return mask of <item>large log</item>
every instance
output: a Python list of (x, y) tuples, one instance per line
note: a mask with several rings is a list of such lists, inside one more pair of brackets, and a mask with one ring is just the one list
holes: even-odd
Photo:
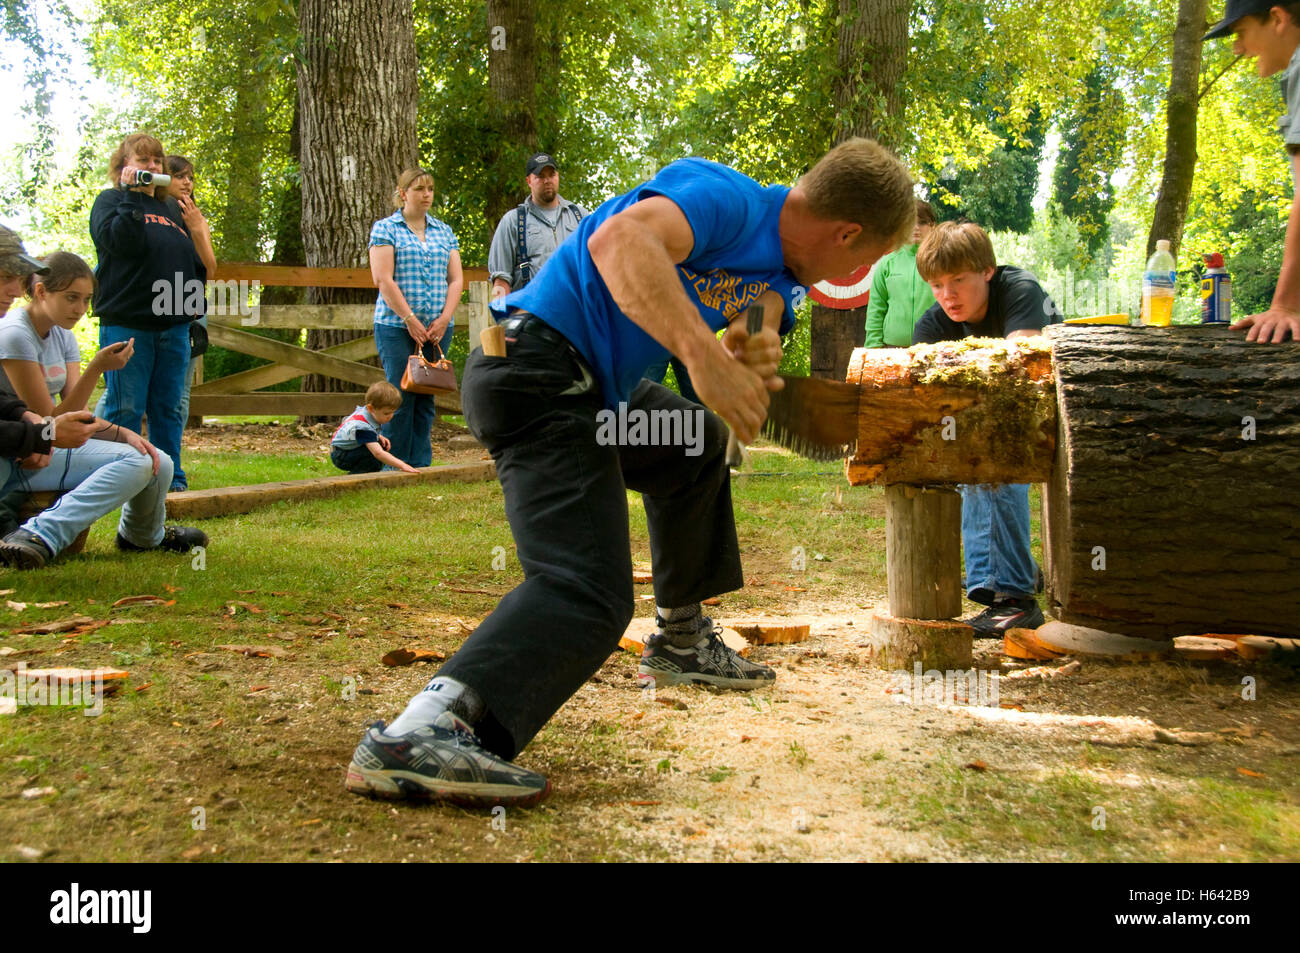
[(1059, 411), (1058, 461), (1045, 493), (1044, 538), (1050, 609), (1062, 621), (1127, 634), (1161, 639), (1215, 631), (1300, 635), (1300, 513), (1296, 501), (1300, 477), (1300, 343), (1249, 344), (1242, 333), (1214, 327), (1129, 328), (1055, 326), (1047, 332), (1053, 348)]
[(1049, 349), (1042, 339), (1010, 341), (971, 338), (965, 341), (915, 346), (909, 349), (858, 349), (853, 352), (846, 379), (860, 385), (858, 447), (846, 470), (850, 484), (1024, 483), (1045, 481), (1050, 476), (1056, 441), (1056, 415)]

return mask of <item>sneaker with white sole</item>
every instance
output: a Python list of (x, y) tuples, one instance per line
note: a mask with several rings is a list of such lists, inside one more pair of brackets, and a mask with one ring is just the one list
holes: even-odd
[(401, 736), (386, 735), (383, 721), (372, 724), (354, 752), (345, 780), (346, 789), (359, 795), (389, 799), (439, 800), (472, 807), (503, 805), (529, 806), (540, 802), (551, 790), (547, 778), (485, 751), (468, 725), (451, 711), (443, 711), (432, 724)]
[(775, 681), (776, 673), (771, 668), (742, 658), (721, 640), (721, 627), (715, 627), (709, 617), (702, 617), (701, 629), (705, 634), (695, 645), (684, 648), (673, 645), (665, 634), (657, 633), (647, 639), (638, 670), (638, 680), (642, 687), (659, 687), (696, 682), (734, 689), (747, 690)]

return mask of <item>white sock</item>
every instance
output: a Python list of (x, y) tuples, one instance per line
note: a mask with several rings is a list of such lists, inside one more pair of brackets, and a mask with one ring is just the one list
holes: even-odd
[(390, 736), (403, 735), (432, 724), (445, 711), (449, 709), (460, 718), (472, 726), (482, 717), (485, 707), (480, 697), (472, 688), (454, 679), (443, 677), (434, 677), (420, 693), (414, 696), (402, 714), (385, 728), (384, 733)]

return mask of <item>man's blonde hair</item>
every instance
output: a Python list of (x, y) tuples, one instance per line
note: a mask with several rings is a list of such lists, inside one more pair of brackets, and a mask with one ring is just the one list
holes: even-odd
[(859, 137), (850, 139), (833, 148), (798, 182), (807, 199), (810, 210), (819, 218), (830, 220), (846, 220), (860, 225), (864, 229), (858, 242), (869, 241), (897, 248), (909, 238), (915, 226), (916, 210), (912, 176), (895, 154), (873, 140)]
[(942, 276), (970, 272), (980, 272), (996, 267), (996, 258), (990, 238), (982, 228), (971, 222), (949, 222), (937, 225), (924, 240), (917, 251), (916, 266), (921, 277), (928, 282)]
[(379, 381), (369, 386), (365, 396), (366, 404), (374, 409), (382, 411), (396, 410), (401, 406), (402, 400), (401, 392), (393, 385), (387, 381)]

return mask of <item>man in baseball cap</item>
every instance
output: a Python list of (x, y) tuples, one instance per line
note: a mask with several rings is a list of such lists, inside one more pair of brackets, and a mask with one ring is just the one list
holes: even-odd
[[(1287, 110), (1279, 119), (1278, 125), (1292, 165), (1293, 182), (1300, 182), (1300, 3), (1283, 4), (1266, 0), (1228, 0), (1224, 18), (1206, 34), (1205, 40), (1234, 34), (1233, 50), (1237, 55), (1255, 58), (1258, 75), (1266, 77), (1281, 73), (1281, 87)], [(1281, 342), (1287, 339), (1300, 340), (1300, 218), (1293, 204), (1285, 240), (1282, 266), (1270, 307), (1264, 312), (1247, 316), (1232, 325), (1233, 329), (1248, 329), (1247, 340), (1264, 342)]]
[(526, 160), (526, 180), (530, 194), (518, 207), (506, 213), (497, 225), (489, 250), (488, 265), (493, 286), (491, 294), (494, 300), (526, 286), (563, 241), (576, 230), (586, 210), (560, 196), (558, 192), (559, 173), (556, 160), (549, 153), (535, 153)]
[(33, 274), (45, 274), (49, 270), (37, 260), (28, 255), (17, 233), (0, 224), (0, 316), (6, 314), (12, 302), (24, 294), (24, 279)]

